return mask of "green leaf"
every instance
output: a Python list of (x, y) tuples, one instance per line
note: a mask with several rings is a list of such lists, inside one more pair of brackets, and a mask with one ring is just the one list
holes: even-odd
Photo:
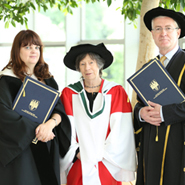
[(4, 4), (5, 7), (9, 9), (13, 8), (8, 4)]
[(89, 0), (85, 0), (86, 3), (89, 3), (91, 1)]
[(10, 12), (10, 18), (13, 18), (13, 12)]
[(73, 14), (72, 9), (69, 7), (67, 7), (67, 12), (71, 14)]
[(74, 1), (72, 2), (71, 2), (70, 6), (74, 8), (78, 7), (78, 4)]
[(0, 5), (0, 15), (2, 13), (3, 9)]
[(36, 9), (33, 3), (31, 2), (30, 1), (30, 5), (35, 11)]
[(177, 4), (176, 11), (178, 11), (179, 12), (181, 7), (180, 4), (181, 3)]
[(5, 28), (9, 28), (9, 21), (8, 21), (6, 22), (5, 23)]
[(11, 24), (15, 27), (16, 27), (16, 25), (14, 21), (15, 20), (11, 20)]
[(40, 13), (40, 5), (38, 5), (38, 10)]
[(180, 3), (183, 8), (185, 5), (185, 1), (183, 0), (181, 0)]
[(27, 30), (28, 28), (27, 20), (24, 20), (25, 26)]
[(130, 9), (133, 9), (133, 3), (130, 1), (129, 3)]
[(170, 0), (166, 0), (166, 5), (168, 8), (170, 4)]
[(58, 9), (61, 10), (61, 6), (62, 5), (58, 4)]
[(20, 22), (23, 26), (24, 21), (22, 17), (20, 17)]
[(44, 4), (43, 8), (46, 13), (46, 10), (49, 8), (45, 5)]
[(107, 4), (109, 8), (110, 4), (111, 6), (112, 0), (107, 0)]

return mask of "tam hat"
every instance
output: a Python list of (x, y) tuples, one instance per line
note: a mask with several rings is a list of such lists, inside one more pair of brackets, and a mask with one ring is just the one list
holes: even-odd
[(147, 12), (146, 13), (144, 16), (144, 22), (146, 26), (150, 31), (152, 30), (152, 26), (151, 23), (153, 19), (159, 16), (165, 16), (169, 17), (173, 19), (177, 22), (178, 25), (181, 30), (181, 33), (179, 38), (181, 38), (185, 36), (185, 15), (183, 13), (179, 12), (175, 12), (174, 10), (166, 9), (161, 7), (157, 7), (157, 8), (152, 9)]
[(82, 44), (72, 47), (71, 48), (67, 53), (64, 58), (64, 63), (66, 66), (67, 67), (73, 70), (76, 70), (75, 63), (77, 56), (84, 53), (89, 53), (91, 52), (97, 54), (106, 61), (105, 62), (103, 69), (107, 68), (108, 67), (112, 64), (113, 60), (113, 57), (110, 51), (108, 50), (107, 49), (103, 43), (101, 43), (97, 45), (87, 44)]

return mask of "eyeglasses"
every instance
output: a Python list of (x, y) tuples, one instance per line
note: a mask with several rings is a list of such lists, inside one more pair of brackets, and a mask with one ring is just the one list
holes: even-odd
[(167, 27), (163, 28), (161, 27), (157, 27), (153, 29), (152, 30), (157, 33), (161, 33), (163, 31), (161, 30), (165, 30), (168, 34), (169, 33), (176, 29), (180, 29), (178, 28)]

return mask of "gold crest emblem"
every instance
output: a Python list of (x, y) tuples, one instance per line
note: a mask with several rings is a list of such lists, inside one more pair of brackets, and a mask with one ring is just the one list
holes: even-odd
[(160, 86), (156, 80), (154, 80), (156, 79), (152, 80), (150, 84), (149, 84), (152, 90), (157, 91), (160, 89)]
[(37, 100), (33, 100), (35, 99), (31, 100), (30, 105), (29, 103), (29, 108), (31, 111), (35, 111), (38, 107), (40, 102)]

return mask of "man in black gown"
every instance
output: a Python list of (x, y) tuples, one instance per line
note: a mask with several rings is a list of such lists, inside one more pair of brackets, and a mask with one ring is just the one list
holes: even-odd
[[(136, 143), (139, 148), (138, 168), (136, 185), (185, 185), (185, 160), (184, 162), (185, 154), (184, 152), (185, 148), (185, 103), (173, 104), (162, 106), (153, 102), (148, 102), (149, 106), (145, 106), (138, 97), (138, 102), (134, 109), (134, 123), (136, 134)], [(159, 49), (159, 53), (158, 58), (165, 56), (164, 66), (185, 94), (185, 76), (184, 72), (185, 68), (185, 53), (178, 45), (178, 39), (184, 37), (185, 33), (185, 17), (182, 13), (158, 7), (148, 11), (143, 18), (146, 26), (151, 32), (155, 43)]]

